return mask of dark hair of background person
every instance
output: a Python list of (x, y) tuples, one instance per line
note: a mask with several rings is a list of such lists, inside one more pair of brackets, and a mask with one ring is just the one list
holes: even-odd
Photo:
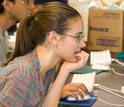
[[(4, 13), (3, 1), (5, 0), (0, 0), (0, 14)], [(14, 0), (8, 0), (14, 3), (16, 1)]]
[(16, 44), (13, 56), (12, 56), (8, 62), (13, 60), (13, 59), (17, 57), (22, 56), (28, 53), (32, 50), (38, 45), (42, 45), (43, 44), (45, 40), (47, 35), (48, 35), (50, 31), (55, 31), (59, 34), (63, 34), (67, 31), (69, 30), (69, 22), (74, 19), (78, 17), (81, 17), (79, 13), (74, 9), (68, 5), (64, 3), (60, 2), (49, 2), (44, 4), (43, 4), (35, 14), (31, 16), (28, 16), (21, 22), (19, 27), (17, 31)]
[(56, 1), (60, 2), (67, 3), (67, 0), (35, 0), (34, 3), (35, 4), (43, 4), (47, 2), (52, 2)]
[[(55, 1), (62, 2), (67, 4), (67, 0), (34, 0), (34, 4), (37, 5), (41, 5), (47, 2), (51, 2)], [(7, 30), (9, 34), (9, 35), (13, 35), (16, 30), (17, 30), (16, 24), (14, 25)], [(2, 0), (0, 0), (0, 3), (4, 1)], [(2, 7), (0, 7), (1, 8), (3, 8), (2, 11), (5, 9)], [(13, 1), (15, 0), (11, 0), (9, 1)], [(1, 9), (0, 8), (0, 10), (1, 10)]]

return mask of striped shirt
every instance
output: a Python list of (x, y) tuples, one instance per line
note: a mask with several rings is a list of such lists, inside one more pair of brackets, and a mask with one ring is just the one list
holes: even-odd
[(10, 62), (7, 66), (0, 69), (0, 105), (3, 105), (7, 107), (40, 107), (42, 104), (48, 91), (48, 89), (50, 85), (54, 80), (55, 71), (55, 67), (47, 72), (44, 79), (41, 78), (40, 73), (40, 68), (39, 61), (38, 61), (36, 49), (35, 50), (28, 54), (24, 56), (16, 58), (16, 59)]

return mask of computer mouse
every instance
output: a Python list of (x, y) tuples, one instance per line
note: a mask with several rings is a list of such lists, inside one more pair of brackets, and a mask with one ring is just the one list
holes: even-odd
[(68, 101), (77, 101), (88, 100), (90, 97), (91, 99), (91, 96), (87, 94), (88, 95), (84, 95), (84, 98), (82, 98), (79, 96), (78, 95), (78, 100), (76, 100), (76, 98), (70, 96), (68, 97), (67, 98)]
[(81, 100), (86, 100), (90, 98), (90, 95), (86, 94), (88, 95), (84, 95), (84, 98), (81, 98), (79, 95), (78, 97), (79, 102)]

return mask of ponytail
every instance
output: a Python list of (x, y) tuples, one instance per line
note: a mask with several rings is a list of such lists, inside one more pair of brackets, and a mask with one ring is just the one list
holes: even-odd
[(17, 31), (16, 40), (15, 48), (14, 52), (12, 56), (6, 64), (3, 65), (6, 65), (15, 58), (21, 56), (22, 56), (28, 53), (36, 47), (36, 44), (32, 41), (30, 33), (32, 29), (33, 25), (32, 26), (33, 22), (32, 16), (29, 16), (27, 17), (21, 22)]
[(10, 60), (8, 62), (13, 60), (15, 58), (21, 56), (23, 56), (28, 53), (36, 47), (38, 46), (36, 45), (42, 45), (45, 41), (48, 35), (51, 31), (54, 31), (60, 34), (62, 34), (66, 32), (70, 28), (69, 24), (71, 20), (73, 20), (78, 17), (81, 17), (79, 13), (76, 10), (64, 3), (58, 2), (50, 2), (42, 5), (36, 13), (31, 16), (26, 17), (21, 23), (17, 31), (16, 44), (14, 53)]
[(29, 27), (28, 29), (29, 25), (28, 27), (29, 24), (28, 23), (30, 18), (28, 15), (28, 17), (24, 19), (22, 23), (20, 25), (17, 31), (17, 35), (15, 48), (14, 55), (15, 57), (22, 56), (29, 52), (31, 49), (31, 39), (29, 33), (28, 35), (28, 31)]

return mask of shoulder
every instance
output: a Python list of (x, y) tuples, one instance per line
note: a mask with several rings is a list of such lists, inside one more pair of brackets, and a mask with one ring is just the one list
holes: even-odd
[(16, 63), (18, 68), (22, 74), (21, 75), (25, 77), (26, 76), (32, 76), (37, 75), (37, 71), (38, 73), (37, 68), (40, 67), (36, 64), (36, 60), (33, 59), (35, 59), (34, 56), (33, 56), (29, 54), (25, 55), (27, 56), (23, 56), (18, 58), (14, 60)]
[(37, 69), (39, 66), (35, 64), (35, 61), (33, 55), (32, 58), (30, 54), (25, 55), (27, 56), (23, 56), (16, 58), (12, 61), (6, 66), (1, 69), (0, 70), (0, 76), (1, 74), (5, 76), (6, 75), (8, 75), (14, 78), (18, 77), (23, 78), (29, 78), (30, 80), (30, 78), (34, 79), (32, 78), (36, 79), (37, 78), (39, 74), (38, 73), (38, 69)]

